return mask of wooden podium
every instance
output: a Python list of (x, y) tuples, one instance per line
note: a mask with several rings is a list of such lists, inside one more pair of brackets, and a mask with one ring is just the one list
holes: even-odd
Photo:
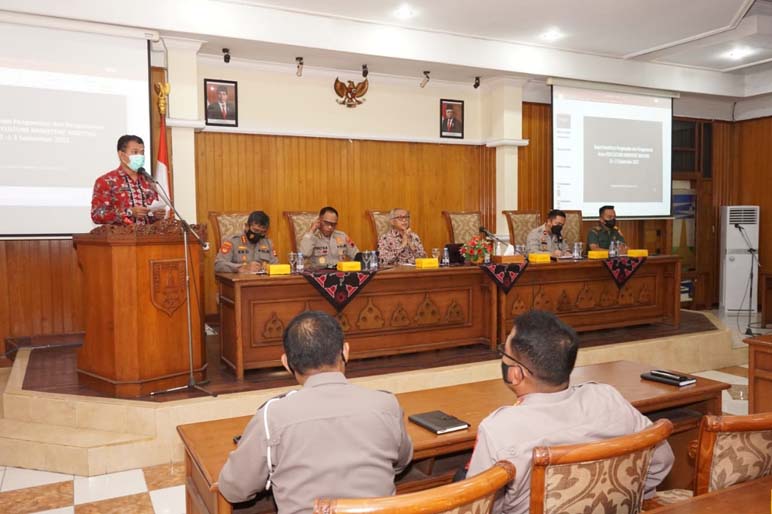
[[(182, 226), (174, 221), (163, 221), (152, 225), (140, 226), (100, 226), (90, 233), (74, 235), (73, 240), (83, 277), (86, 324), (85, 341), (79, 352), (77, 367), (80, 380), (101, 391), (119, 398), (132, 398), (188, 383), (189, 367), (184, 249)], [(206, 363), (202, 317), (204, 306), (201, 247), (190, 234), (188, 239), (194, 376), (198, 382), (205, 377)], [(204, 240), (206, 234), (197, 230)]]

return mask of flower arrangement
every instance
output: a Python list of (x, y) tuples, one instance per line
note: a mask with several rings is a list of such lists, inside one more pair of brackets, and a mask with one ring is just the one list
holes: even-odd
[(465, 261), (469, 261), (477, 263), (483, 262), (486, 255), (490, 255), (492, 252), (492, 243), (485, 238), (478, 235), (473, 237), (473, 238), (462, 246), (461, 253), (464, 257)]

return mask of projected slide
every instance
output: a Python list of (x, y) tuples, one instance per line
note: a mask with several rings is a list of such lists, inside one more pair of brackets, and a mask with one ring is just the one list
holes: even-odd
[(598, 207), (608, 204), (615, 205), (618, 216), (637, 217), (670, 215), (671, 197), (671, 100), (665, 98), (554, 86), (553, 92), (553, 198), (555, 207), (566, 210), (581, 210), (584, 217), (598, 217)]
[[(149, 158), (149, 100), (147, 60), (147, 45), (146, 41), (28, 27), (22, 30), (14, 26), (0, 24), (0, 44), (9, 50), (10, 57), (3, 60), (0, 67), (0, 96), (3, 100), (0, 118), (0, 236), (29, 235), (66, 235), (91, 230), (90, 205), (94, 181), (100, 175), (117, 167), (116, 141), (120, 135), (132, 132), (146, 140), (146, 154)], [(52, 46), (58, 49), (56, 60), (50, 57)]]

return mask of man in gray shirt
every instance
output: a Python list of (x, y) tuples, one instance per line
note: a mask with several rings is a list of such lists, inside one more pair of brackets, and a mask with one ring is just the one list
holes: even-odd
[(558, 257), (570, 254), (567, 250), (567, 246), (562, 239), (562, 230), (566, 220), (565, 211), (554, 209), (548, 213), (546, 222), (540, 226), (530, 231), (526, 240), (527, 249), (529, 253), (535, 253), (544, 252), (549, 253), (554, 257)]
[[(549, 446), (591, 442), (638, 432), (651, 425), (651, 421), (640, 413), (611, 386), (590, 382), (569, 387), (569, 378), (576, 360), (578, 341), (575, 331), (559, 320), (554, 314), (541, 311), (531, 311), (516, 318), (514, 326), (504, 345), (500, 345), (502, 377), (518, 398), (514, 405), (499, 408), (481, 422), (467, 476), (474, 476), (491, 467), (497, 460), (506, 459), (516, 466), (516, 477), (497, 498), (494, 505), (493, 513), (524, 514), (529, 511), (532, 449), (537, 446)], [(656, 447), (651, 459), (644, 491), (645, 498), (653, 496), (656, 486), (668, 475), (674, 460), (672, 450), (666, 441)]]
[(344, 342), (342, 329), (334, 318), (322, 312), (308, 311), (300, 314), (289, 324), (284, 334), (282, 362), (303, 387), (265, 403), (250, 422), (236, 448), (230, 455), (219, 476), (218, 488), (229, 502), (246, 501), (265, 489), (271, 488), (279, 514), (312, 513), (314, 499), (321, 497), (363, 497), (386, 496), (395, 494), (394, 475), (406, 467), (412, 457), (413, 447), (405, 428), (402, 410), (393, 394), (364, 388), (348, 383), (343, 373), (349, 353), (349, 344)]

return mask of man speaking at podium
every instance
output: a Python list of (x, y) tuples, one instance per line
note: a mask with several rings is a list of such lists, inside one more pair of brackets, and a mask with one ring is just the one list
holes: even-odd
[(162, 218), (165, 210), (151, 211), (150, 206), (159, 197), (152, 188), (149, 180), (144, 175), (144, 141), (137, 135), (123, 135), (117, 141), (117, 152), (120, 163), (119, 167), (97, 178), (94, 185), (91, 209), (91, 219), (96, 224), (113, 224), (117, 225), (148, 224)]

